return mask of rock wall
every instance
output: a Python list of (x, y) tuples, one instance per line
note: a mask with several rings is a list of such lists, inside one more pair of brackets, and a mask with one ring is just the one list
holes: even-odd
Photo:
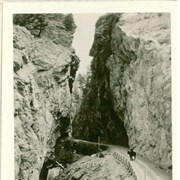
[(70, 15), (56, 14), (45, 14), (43, 15), (14, 15), (13, 43), (14, 45), (14, 98), (15, 144), (15, 179), (20, 180), (28, 180), (39, 179), (39, 174), (44, 161), (45, 157), (53, 157), (55, 143), (57, 138), (71, 136), (71, 94), (76, 71), (78, 69), (79, 59), (76, 55), (74, 50), (71, 46), (74, 31), (76, 27), (73, 21), (68, 21), (70, 28), (66, 26), (66, 18)]
[(132, 180), (137, 180), (137, 176), (133, 170), (131, 165), (127, 159), (122, 155), (117, 153), (112, 153), (108, 151), (104, 151), (104, 152), (91, 155), (92, 156), (86, 156), (81, 158), (81, 159), (76, 162), (72, 164), (58, 176), (54, 179), (57, 180), (65, 180), (69, 179), (80, 180), (84, 180), (88, 179), (95, 180), (100, 180), (104, 179), (113, 180), (119, 179)]
[(92, 81), (88, 92), (83, 101), (79, 114), (75, 116), (74, 125), (74, 136), (78, 138), (82, 138), (90, 140), (97, 140), (97, 136), (100, 136), (102, 141), (110, 143), (128, 146), (135, 149), (137, 153), (150, 160), (164, 169), (172, 169), (172, 149), (171, 94), (171, 52), (170, 29), (170, 14), (166, 13), (127, 13), (123, 14), (108, 14), (99, 18), (96, 24), (96, 31), (93, 45), (89, 55), (94, 56), (91, 66), (92, 74)]
[[(93, 52), (96, 55), (91, 65), (92, 76), (89, 84), (90, 84), (88, 88), (81, 106), (80, 112), (76, 116), (73, 125), (74, 136), (77, 138), (81, 138), (86, 139), (92, 141), (97, 141), (99, 136), (102, 142), (107, 143), (112, 143), (116, 144), (117, 143), (125, 146), (129, 145), (127, 143), (128, 139), (123, 123), (119, 118), (117, 114), (114, 110), (114, 103), (112, 97), (112, 93), (110, 92), (110, 88), (109, 75), (108, 70), (105, 64), (105, 60), (110, 56), (112, 52), (110, 46), (111, 36), (111, 32), (114, 26), (117, 22), (120, 16), (116, 15), (112, 15), (105, 17), (105, 19), (100, 19), (95, 26), (98, 27), (100, 23), (102, 26), (96, 29), (95, 39), (97, 39), (96, 43), (93, 45), (95, 50), (91, 51), (91, 56)], [(101, 24), (101, 20), (104, 22)], [(121, 141), (118, 140), (121, 139)]]

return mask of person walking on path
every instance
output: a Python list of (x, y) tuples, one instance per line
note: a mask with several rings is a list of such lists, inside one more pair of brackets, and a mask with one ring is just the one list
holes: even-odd
[(128, 151), (128, 155), (130, 156), (130, 160), (133, 161), (136, 159), (136, 151), (135, 153), (133, 149), (130, 149), (130, 151)]

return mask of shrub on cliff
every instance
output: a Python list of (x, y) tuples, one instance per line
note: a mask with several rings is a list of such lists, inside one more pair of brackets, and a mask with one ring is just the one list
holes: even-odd
[(63, 20), (66, 30), (69, 31), (73, 31), (76, 27), (75, 23), (74, 22), (73, 15), (71, 14), (67, 14), (69, 15), (65, 16), (64, 21)]
[(16, 25), (25, 26), (26, 24), (26, 20), (31, 16), (28, 14), (15, 14), (13, 17), (13, 23)]
[(13, 23), (16, 25), (18, 25), (26, 27), (31, 33), (32, 34), (36, 36), (40, 37), (42, 30), (44, 30), (48, 23), (47, 22), (44, 15), (42, 14), (15, 14), (13, 17)]

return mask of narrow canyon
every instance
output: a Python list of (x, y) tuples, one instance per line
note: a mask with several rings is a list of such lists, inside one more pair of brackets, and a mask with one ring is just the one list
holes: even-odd
[[(145, 167), (147, 179), (158, 180), (172, 179), (172, 130), (171, 107), (171, 33), (170, 14), (166, 13), (109, 13), (99, 17), (95, 25), (94, 41), (90, 50), (89, 55), (93, 57), (91, 64), (86, 76), (77, 73), (81, 61), (72, 45), (74, 34), (76, 30), (76, 25), (72, 14), (15, 14), (13, 18), (14, 76), (14, 106), (15, 180), (44, 180), (48, 179), (61, 180), (116, 180), (131, 180), (142, 179)], [(136, 153), (138, 159), (131, 162), (127, 154), (128, 149), (133, 149)], [(51, 172), (55, 174), (50, 177)]]

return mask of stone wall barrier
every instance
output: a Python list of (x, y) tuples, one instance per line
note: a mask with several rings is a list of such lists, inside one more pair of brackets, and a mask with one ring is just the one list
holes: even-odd
[(125, 166), (129, 173), (130, 176), (131, 174), (134, 178), (134, 180), (138, 180), (137, 176), (134, 170), (133, 169), (132, 165), (131, 164), (128, 159), (124, 156), (116, 152), (115, 153), (114, 151), (113, 156), (117, 161)]

